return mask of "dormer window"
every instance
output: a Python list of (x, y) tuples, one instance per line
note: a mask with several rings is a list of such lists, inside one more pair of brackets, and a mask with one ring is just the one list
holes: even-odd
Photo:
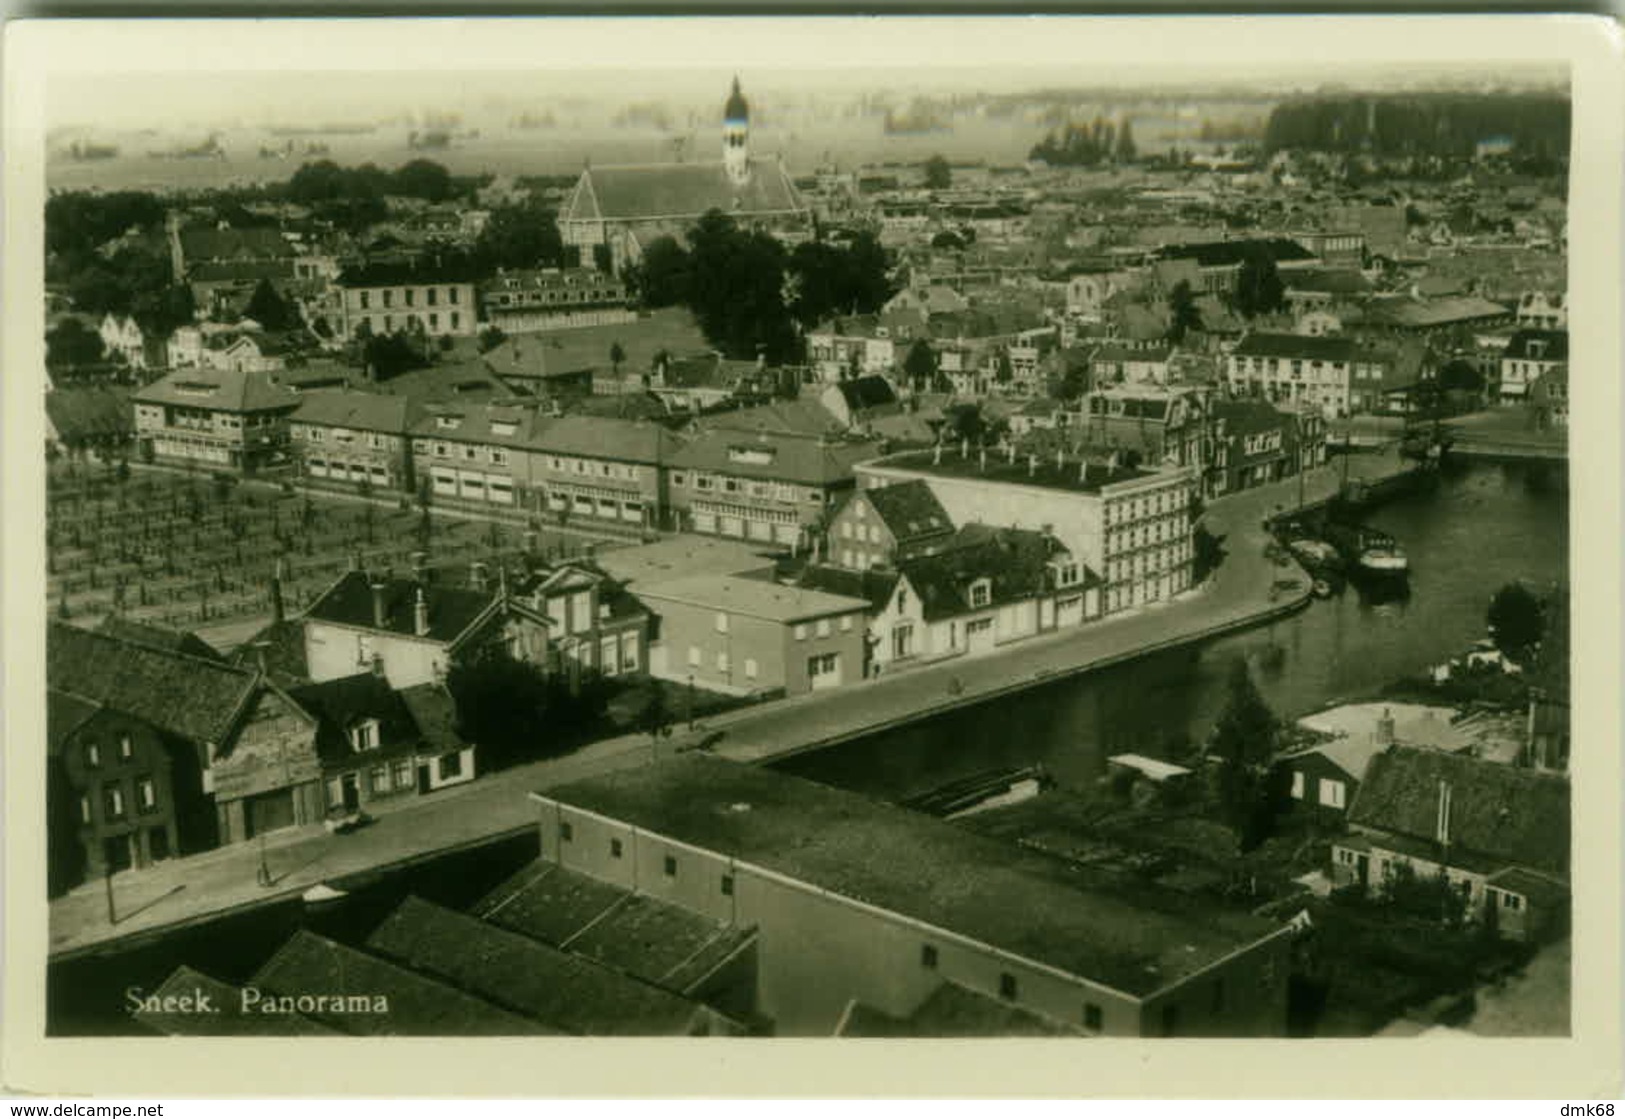
[(975, 580), (969, 587), (969, 601), (972, 608), (986, 607), (990, 602), (991, 596), (991, 582), (988, 578)]
[(436, 424), (440, 429), (455, 430), (460, 426), (461, 421), (461, 417), (456, 415), (441, 415), (436, 417)]
[(379, 745), (379, 721), (374, 718), (369, 718), (351, 727), (349, 732), (350, 744), (353, 752), (358, 753), (377, 749)]

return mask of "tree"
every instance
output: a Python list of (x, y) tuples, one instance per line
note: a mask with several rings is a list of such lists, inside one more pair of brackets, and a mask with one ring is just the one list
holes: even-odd
[(995, 367), (994, 372), (995, 380), (998, 384), (1007, 385), (1013, 380), (1013, 366), (1007, 349), (1001, 348), (995, 358)]
[(489, 274), (499, 269), (532, 269), (546, 266), (555, 267), (562, 263), (564, 250), (554, 210), (537, 199), (529, 199), (518, 203), (496, 207), (477, 238), (473, 251), (474, 264), (482, 273)]
[(260, 324), (267, 331), (281, 331), (298, 324), (297, 314), (277, 292), (267, 279), (262, 278), (257, 285), (245, 309), (245, 316)]
[(937, 190), (944, 190), (950, 187), (952, 179), (951, 169), (947, 160), (941, 154), (934, 154), (924, 163), (924, 171), (925, 177), (924, 184), (928, 189)]
[(477, 339), (478, 351), (483, 354), (495, 349), (503, 343), (507, 337), (506, 333), (499, 327), (493, 324), (486, 327), (479, 332)]
[(919, 392), (927, 391), (932, 385), (937, 368), (937, 358), (935, 352), (925, 339), (916, 339), (910, 347), (905, 358), (903, 367), (914, 391)]
[(1269, 776), (1279, 733), (1279, 723), (1256, 688), (1245, 660), (1237, 657), (1229, 678), (1227, 703), (1213, 729), (1208, 752), (1216, 761), (1216, 788), (1221, 812), (1239, 837), (1242, 851), (1251, 850), (1266, 838), (1274, 819)]
[(1469, 361), (1457, 358), (1448, 362), (1441, 368), (1438, 379), (1442, 388), (1447, 391), (1481, 392), (1484, 388), (1485, 380), (1483, 373)]
[(663, 682), (659, 680), (652, 680), (650, 694), (639, 712), (638, 721), (639, 728), (650, 735), (652, 742), (658, 742), (661, 738), (669, 735), (673, 719), (670, 705), (667, 699)]
[(662, 236), (651, 242), (645, 249), (631, 277), (646, 307), (659, 308), (687, 302), (691, 264), (688, 252), (671, 236)]
[(1536, 595), (1520, 583), (1505, 584), (1493, 597), (1487, 612), (1487, 622), (1490, 633), (1498, 649), (1511, 659), (1520, 663), (1527, 663), (1539, 644), (1545, 629), (1542, 604)]
[(453, 664), (445, 681), (455, 703), (458, 731), (465, 740), (476, 742), (495, 769), (547, 754), (559, 745), (547, 714), (554, 692), (545, 673), (535, 664), (513, 658), (505, 649), (491, 645)]
[(1116, 157), (1119, 163), (1133, 163), (1137, 157), (1137, 149), (1132, 134), (1132, 121), (1126, 118), (1118, 135)]
[(46, 332), (46, 366), (55, 372), (97, 365), (105, 360), (104, 348), (99, 334), (77, 319), (66, 318)]
[(1179, 280), (1169, 292), (1170, 324), (1167, 336), (1176, 344), (1183, 341), (1188, 332), (1202, 330), (1201, 312), (1196, 303), (1194, 293), (1188, 280)]
[(797, 355), (798, 341), (784, 297), (787, 255), (782, 244), (766, 232), (741, 230), (730, 216), (714, 209), (703, 216), (690, 233), (690, 268), (687, 301), (710, 345), (733, 359), (748, 359), (762, 355), (770, 364), (782, 364)]
[(1238, 312), (1249, 319), (1278, 310), (1284, 304), (1285, 288), (1272, 255), (1263, 246), (1253, 245), (1248, 250), (1241, 264), (1237, 280), (1234, 302)]
[(625, 361), (626, 355), (625, 351), (619, 339), (611, 342), (609, 353), (609, 358), (612, 364), (613, 372), (618, 376), (621, 364)]
[(450, 172), (442, 165), (431, 160), (419, 158), (411, 160), (396, 170), (391, 178), (391, 192), (399, 195), (418, 198), (433, 202), (442, 202), (452, 197), (456, 191)]

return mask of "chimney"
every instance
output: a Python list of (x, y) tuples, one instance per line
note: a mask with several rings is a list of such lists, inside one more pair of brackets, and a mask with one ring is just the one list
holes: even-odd
[(387, 616), (386, 592), (388, 587), (381, 579), (374, 579), (370, 584), (373, 621), (374, 628), (382, 629), (386, 627)]
[(384, 662), (382, 656), (375, 652), (371, 659), (371, 671), (373, 676), (381, 679), (385, 677)]
[(473, 589), (483, 591), (487, 589), (488, 578), (487, 565), (482, 561), (473, 561), (470, 570), (470, 584)]
[(285, 621), (285, 607), (281, 580), (282, 562), (279, 558), (274, 567), (270, 582), (270, 593), (272, 609), (273, 624), (279, 625)]
[(1441, 779), (1439, 785), (1436, 831), (1436, 840), (1442, 848), (1448, 849), (1450, 841), (1452, 798), (1452, 788), (1448, 782)]
[(423, 588), (418, 586), (414, 606), (414, 635), (419, 636), (426, 636), (429, 630), (429, 611)]
[(1395, 722), (1390, 709), (1384, 708), (1383, 712), (1376, 725), (1376, 738), (1378, 744), (1385, 747), (1391, 745), (1395, 742)]

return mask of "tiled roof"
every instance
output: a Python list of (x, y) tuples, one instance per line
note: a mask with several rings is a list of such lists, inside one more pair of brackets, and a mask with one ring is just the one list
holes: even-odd
[(152, 1004), (178, 1006), (180, 999), (202, 995), (209, 999), (214, 1012), (138, 1010), (133, 1016), (138, 1023), (160, 1033), (173, 1036), (315, 1036), (332, 1035), (340, 1032), (296, 1012), (268, 1014), (243, 1007), (243, 990), (182, 964), (144, 1002), (155, 1000)]
[(334, 281), (334, 285), (341, 288), (448, 285), (471, 283), (479, 277), (473, 263), (459, 258), (453, 258), (439, 263), (427, 260), (408, 262), (375, 262), (347, 266)]
[[(317, 720), (317, 748), (323, 762), (328, 765), (347, 766), (378, 759), (415, 753), (420, 737), (410, 710), (383, 676), (368, 671), (291, 689), (288, 696)], [(378, 720), (377, 748), (358, 755), (351, 747), (348, 731), (366, 720)]]
[(1163, 259), (1193, 259), (1202, 267), (1239, 266), (1252, 249), (1262, 247), (1276, 263), (1314, 260), (1316, 255), (1297, 242), (1286, 238), (1220, 241), (1170, 245), (1161, 250)]
[(343, 389), (318, 389), (301, 394), (299, 406), (290, 418), (292, 422), (400, 435), (405, 433), (420, 413), (418, 402), (409, 397)]
[(868, 609), (867, 600), (739, 576), (701, 574), (639, 586), (637, 594), (659, 614), (662, 603), (670, 602), (755, 617), (783, 624)]
[(706, 163), (592, 167), (585, 170), (560, 221), (637, 220), (660, 218), (697, 218), (713, 208), (729, 214), (802, 214), (807, 211), (786, 171), (775, 161), (760, 159), (751, 161), (751, 175), (743, 186), (734, 184), (721, 162)]
[(699, 425), (704, 428), (749, 432), (766, 431), (781, 434), (812, 436), (840, 434), (842, 426), (837, 417), (817, 399), (804, 397), (793, 401), (776, 400), (754, 406), (711, 413), (702, 418)]
[(989, 449), (984, 469), (980, 453), (974, 448), (962, 457), (960, 445), (946, 444), (938, 462), (936, 449), (902, 452), (872, 462), (876, 469), (898, 469), (930, 476), (978, 479), (994, 482), (1068, 490), (1083, 493), (1099, 493), (1103, 487), (1153, 476), (1154, 472), (1123, 465), (1112, 468), (1109, 461), (1066, 459), (1059, 468), (1049, 456), (1038, 456), (1036, 463), (1018, 454), (1013, 463), (1001, 450)]
[(268, 372), (202, 369), (185, 369), (176, 371), (134, 393), (132, 398), (137, 402), (180, 406), (231, 412), (245, 412), (281, 409), (290, 410), (299, 403), (299, 394), (282, 384), (276, 375)]
[(398, 696), (410, 713), (426, 749), (433, 752), (445, 752), (464, 749), (468, 744), (459, 733), (455, 702), (449, 691), (440, 683), (424, 683), (399, 690)]
[(380, 393), (411, 397), (421, 402), (447, 402), (459, 404), (492, 401), (529, 401), (531, 396), (517, 392), (495, 375), (483, 361), (474, 360), (448, 364), (439, 364), (402, 373), (369, 386), (371, 390)]
[(197, 228), (180, 231), (179, 238), (184, 259), (189, 262), (220, 260), (247, 260), (291, 257), (295, 255), (294, 249), (276, 229), (250, 227), (241, 229), (211, 229)]
[(388, 1013), (348, 1013), (317, 1010), (311, 1015), (321, 1022), (351, 1033), (368, 1035), (451, 1036), (500, 1036), (550, 1034), (559, 1032), (441, 982), (301, 928), (252, 978), (250, 985), (266, 993), (284, 995), (382, 996), (388, 1002)]
[(51, 687), (66, 690), (120, 712), (134, 716), (195, 743), (223, 742), (233, 719), (257, 686), (253, 673), (210, 659), (168, 652), (53, 621), (48, 630), (46, 675)]
[[(918, 593), (926, 620), (933, 621), (971, 611), (970, 585), (984, 579), (989, 582), (990, 596), (987, 605), (993, 607), (1030, 598), (1050, 586), (1050, 561), (1067, 559), (1068, 550), (1055, 539), (1039, 532), (967, 524), (937, 554), (899, 560), (898, 567)], [(1097, 582), (1083, 567), (1080, 588)]]
[(57, 756), (67, 738), (102, 710), (100, 705), (84, 697), (48, 686), (46, 710), (46, 731), (48, 752), (49, 756)]
[(196, 656), (219, 661), (224, 659), (219, 652), (194, 633), (179, 631), (117, 615), (112, 615), (103, 620), (98, 629), (100, 633), (125, 641), (148, 646), (163, 652)]
[(1060, 861), (891, 805), (774, 771), (693, 754), (547, 789), (541, 795), (764, 868), (858, 902), (873, 905), (1136, 996), (1156, 992), (1281, 929), (1279, 925), (1178, 892), (1088, 873)]
[(455, 642), (495, 601), (495, 596), (487, 592), (429, 584), (425, 586), (411, 579), (389, 577), (381, 578), (385, 617), (383, 627), (375, 626), (372, 587), (366, 572), (353, 571), (347, 573), (308, 608), (304, 615), (306, 619), (408, 635), (414, 635), (415, 603), (420, 586), (427, 603), (429, 627), (424, 640), (445, 643)]
[(1285, 431), (1291, 424), (1291, 418), (1267, 401), (1239, 399), (1235, 400), (1215, 400), (1211, 406), (1213, 415), (1225, 421), (1227, 435), (1231, 437), (1277, 430)]
[(890, 383), (883, 376), (871, 375), (837, 383), (836, 387), (847, 404), (854, 412), (897, 405), (898, 398)]
[(278, 281), (292, 280), (296, 275), (292, 259), (272, 261), (268, 260), (244, 260), (225, 262), (203, 262), (188, 267), (186, 277), (187, 283), (247, 283), (261, 280)]
[(1428, 748), (1393, 746), (1373, 759), (1349, 815), (1350, 824), (1429, 843), (1436, 838), (1441, 783), (1451, 787), (1450, 838), (1451, 851), (1546, 872), (1567, 874), (1570, 857), (1569, 783), (1564, 776), (1533, 771)]
[(1362, 317), (1364, 321), (1374, 324), (1421, 328), (1509, 315), (1510, 311), (1504, 306), (1476, 296), (1462, 296), (1419, 301), (1407, 297), (1375, 301), (1367, 307)]
[[(726, 430), (712, 430), (701, 433), (673, 455), (670, 465), (676, 468), (693, 468), (742, 477), (823, 486), (852, 480), (854, 464), (876, 457), (880, 444), (871, 441), (832, 440), (761, 432), (753, 438)], [(737, 457), (742, 452), (767, 456), (767, 461), (755, 462)]]
[(1347, 362), (1359, 360), (1361, 352), (1358, 342), (1354, 339), (1340, 336), (1320, 336), (1254, 331), (1244, 336), (1233, 350), (1235, 357), (1262, 357)]
[(877, 513), (900, 547), (919, 539), (952, 532), (954, 527), (951, 519), (928, 485), (921, 479), (865, 489), (861, 495)]
[(795, 578), (798, 586), (843, 597), (865, 599), (870, 605), (871, 610), (879, 610), (889, 601), (900, 577), (897, 571), (873, 569), (859, 571), (828, 565), (805, 565)]
[(585, 958), (410, 895), (368, 937), (367, 948), (485, 999), (571, 1034), (594, 1036), (666, 1036), (686, 1034), (702, 1009), (695, 1003)]
[(655, 422), (586, 415), (576, 415), (559, 418), (538, 426), (527, 443), (532, 450), (635, 463), (662, 465), (675, 456), (681, 441), (666, 428)]
[(1364, 295), (1372, 291), (1372, 285), (1361, 272), (1355, 269), (1328, 269), (1315, 268), (1290, 271), (1284, 278), (1287, 289), (1293, 291), (1323, 293), (1335, 295)]
[(1097, 347), (1090, 356), (1091, 362), (1134, 363), (1166, 363), (1170, 355), (1170, 347), (1164, 346), (1134, 347), (1118, 343), (1108, 342)]
[(539, 432), (555, 421), (539, 413), (533, 403), (517, 401), (441, 401), (423, 405), (419, 418), (412, 424), (411, 435), (418, 439), (429, 438), (451, 442), (514, 447), (533, 446)]
[(59, 439), (67, 444), (97, 438), (124, 438), (134, 432), (134, 415), (128, 391), (115, 388), (59, 388), (47, 392), (45, 396), (46, 414)]
[(279, 623), (273, 622), (259, 631), (232, 651), (228, 659), (233, 664), (244, 669), (257, 669), (262, 651), (268, 680), (281, 687), (297, 686), (309, 682), (309, 674), (303, 624), (298, 620), (286, 619)]

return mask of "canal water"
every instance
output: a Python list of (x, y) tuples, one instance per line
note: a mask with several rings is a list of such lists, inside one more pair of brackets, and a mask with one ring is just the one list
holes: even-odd
[(1237, 657), (1247, 657), (1264, 698), (1281, 717), (1297, 717), (1341, 700), (1366, 697), (1402, 677), (1414, 675), (1485, 635), (1485, 611), (1495, 589), (1518, 578), (1545, 585), (1566, 578), (1568, 559), (1568, 486), (1566, 465), (1480, 462), (1449, 464), (1431, 484), (1363, 513), (1362, 520), (1397, 537), (1411, 558), (1408, 596), (1376, 595), (1351, 587), (1288, 618), (1269, 625), (1024, 692), (782, 762), (777, 767), (824, 783), (888, 799), (903, 798), (975, 772), (1041, 763), (1063, 787), (1089, 785), (1103, 773), (1105, 757), (1122, 751), (1167, 757), (1206, 736), (1224, 701), (1227, 675)]

